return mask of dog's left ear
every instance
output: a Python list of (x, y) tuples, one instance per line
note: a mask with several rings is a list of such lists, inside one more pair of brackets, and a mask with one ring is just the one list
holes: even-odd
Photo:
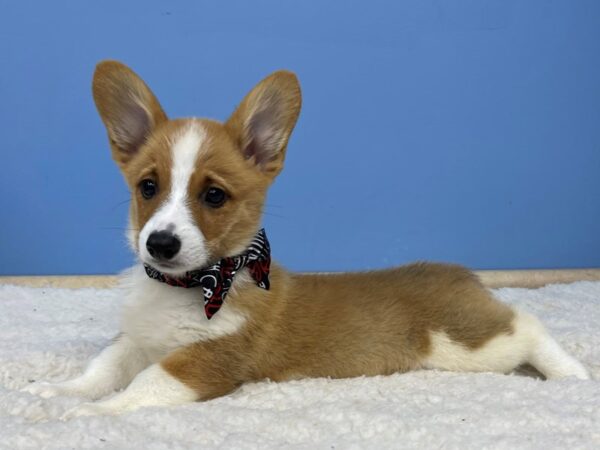
[(252, 162), (265, 173), (273, 177), (277, 175), (282, 168), (288, 141), (299, 115), (301, 104), (301, 92), (297, 78), (292, 72), (284, 71), (277, 71), (265, 78), (250, 91), (229, 119), (225, 125), (236, 141), (245, 158)]
[(155, 96), (141, 78), (128, 67), (117, 61), (101, 61), (97, 66), (94, 75), (92, 88), (94, 99), (99, 113), (107, 129), (114, 159), (123, 168), (138, 152), (154, 128), (168, 119)]

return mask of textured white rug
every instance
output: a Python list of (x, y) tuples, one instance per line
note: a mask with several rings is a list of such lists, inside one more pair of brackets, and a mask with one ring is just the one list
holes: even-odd
[(535, 290), (503, 289), (495, 291), (500, 300), (521, 306), (540, 317), (558, 340), (590, 369), (594, 381), (544, 381), (528, 375), (466, 374), (425, 371), (382, 377), (341, 380), (316, 379), (277, 384), (266, 382), (247, 385), (231, 395), (208, 402), (170, 408), (150, 408), (116, 417), (85, 417), (63, 422), (55, 419), (66, 409), (83, 400), (75, 398), (55, 398), (46, 400), (18, 391), (26, 384), (38, 379), (59, 380), (78, 374), (90, 358), (109, 342), (117, 331), (120, 301), (117, 290), (28, 288), (0, 285), (0, 448), (122, 448), (126, 449), (199, 448), (257, 448), (333, 449), (364, 448), (380, 449), (419, 448), (431, 449), (534, 448), (553, 449), (600, 448), (600, 380), (600, 332), (600, 282), (580, 282), (568, 285), (554, 285)]

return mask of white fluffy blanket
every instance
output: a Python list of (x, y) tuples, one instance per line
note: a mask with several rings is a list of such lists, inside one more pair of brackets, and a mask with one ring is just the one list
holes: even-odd
[(134, 449), (191, 448), (252, 448), (336, 449), (359, 448), (385, 449), (416, 448), (433, 449), (534, 448), (553, 449), (600, 448), (600, 381), (600, 324), (600, 282), (579, 282), (568, 285), (553, 285), (540, 289), (500, 289), (495, 292), (501, 300), (521, 306), (540, 317), (563, 346), (590, 369), (595, 381), (543, 381), (530, 375), (466, 374), (424, 371), (381, 377), (338, 380), (312, 379), (279, 384), (266, 381), (247, 385), (231, 395), (207, 402), (169, 408), (149, 408), (115, 417), (84, 417), (65, 422), (55, 419), (65, 410), (83, 399), (61, 397), (44, 400), (18, 390), (36, 379), (61, 380), (78, 374), (92, 356), (108, 343), (117, 330), (120, 301), (117, 290), (29, 288), (0, 285), (0, 447), (9, 449), (26, 448), (113, 448)]

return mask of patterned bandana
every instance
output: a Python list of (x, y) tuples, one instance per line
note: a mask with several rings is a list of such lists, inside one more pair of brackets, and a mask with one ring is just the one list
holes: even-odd
[(148, 265), (144, 265), (147, 275), (151, 278), (165, 283), (172, 286), (188, 288), (202, 287), (203, 293), (205, 314), (209, 320), (221, 307), (231, 287), (235, 274), (242, 268), (247, 267), (252, 277), (260, 288), (269, 290), (270, 286), (269, 275), (271, 258), (270, 253), (270, 246), (263, 228), (257, 234), (248, 248), (243, 254), (233, 257), (224, 258), (215, 264), (204, 269), (187, 272), (183, 277), (175, 278), (162, 273)]

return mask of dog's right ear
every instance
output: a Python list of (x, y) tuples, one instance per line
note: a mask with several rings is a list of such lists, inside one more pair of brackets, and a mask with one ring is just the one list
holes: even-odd
[(102, 120), (106, 127), (115, 161), (121, 166), (127, 163), (144, 142), (153, 128), (168, 119), (155, 96), (141, 78), (125, 65), (116, 61), (102, 61), (97, 66), (94, 74), (92, 90), (95, 103)]

